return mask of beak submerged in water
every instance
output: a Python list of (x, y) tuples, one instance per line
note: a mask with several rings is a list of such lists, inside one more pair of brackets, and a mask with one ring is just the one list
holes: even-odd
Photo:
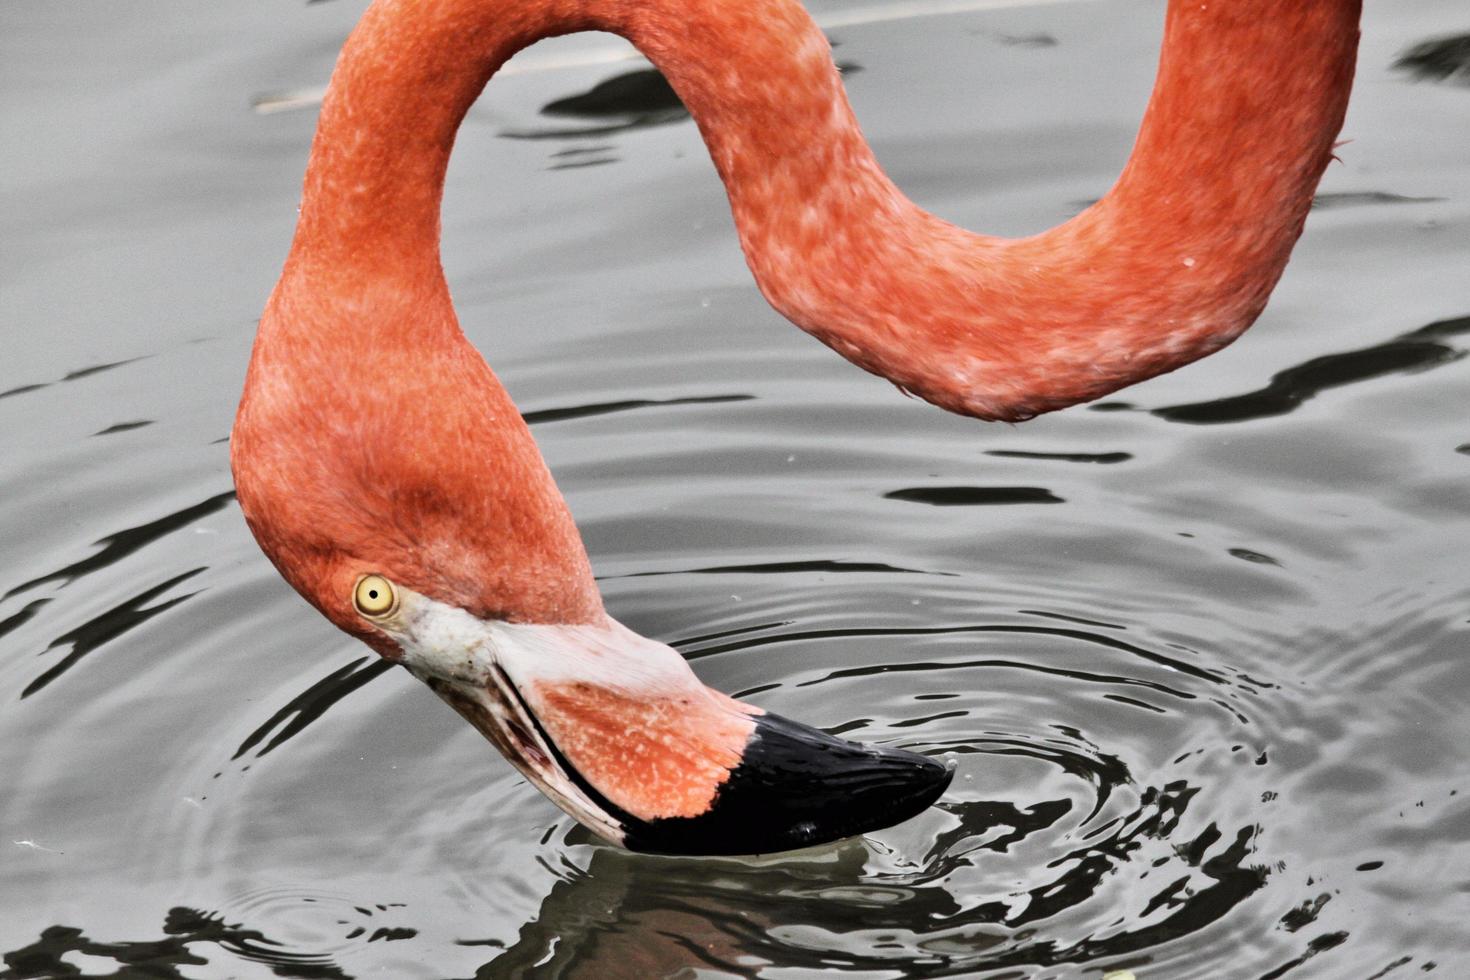
[(952, 780), (952, 768), (905, 750), (874, 747), (841, 739), (769, 712), (756, 717), (754, 729), (737, 764), (703, 813), (690, 817), (664, 818), (630, 825), (623, 844), (633, 850), (675, 854), (744, 854), (767, 853), (816, 845), (888, 827), (913, 817), (937, 801)]
[(768, 853), (811, 846), (887, 827), (914, 816), (936, 801), (948, 786), (953, 770), (920, 754), (850, 742), (728, 698), (702, 685), (676, 650), (640, 636), (610, 620), (604, 626), (543, 626), (486, 621), (401, 587), (399, 606), (380, 627), (401, 646), (404, 664), (488, 738), (522, 774), (574, 818), (605, 839), (639, 852), (721, 855)]

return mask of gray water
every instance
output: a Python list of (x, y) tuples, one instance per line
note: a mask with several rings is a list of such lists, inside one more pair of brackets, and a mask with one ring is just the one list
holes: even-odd
[[(1345, 144), (1285, 277), (1261, 322), (1229, 350), (1107, 401), (1012, 427), (951, 418), (852, 368), (769, 311), (747, 277), (716, 178), (691, 123), (634, 82), (608, 115), (540, 111), (640, 67), (635, 61), (527, 72), (494, 81), (461, 132), (445, 210), (445, 257), (464, 325), (524, 409), (581, 526), (612, 613), (642, 633), (676, 644), (710, 685), (836, 732), (956, 758), (960, 772), (942, 804), (903, 826), (822, 850), (752, 862), (634, 856), (597, 843), (532, 790), (429, 691), (331, 628), (284, 585), (256, 549), (230, 496), (226, 440), (257, 316), (288, 245), (314, 112), (272, 100), (321, 83), (362, 4), (13, 1), (0, 8), (0, 103), (4, 107), (0, 432), (0, 977), (722, 977), (1092, 977), (1127, 967), (1141, 978), (1470, 976), (1470, 420), (1470, 87), (1409, 77), (1391, 66), (1412, 43), (1470, 28), (1459, 0), (1370, 4)], [(885, 167), (921, 205), (993, 234), (1027, 234), (1064, 219), (1106, 190), (1126, 156), (1150, 82), (1162, 18), (1160, 4), (1062, 3), (831, 27), (857, 112)], [(582, 59), (616, 42), (590, 35), (527, 51), (524, 62)], [(813, 4), (829, 20), (856, 7)]]

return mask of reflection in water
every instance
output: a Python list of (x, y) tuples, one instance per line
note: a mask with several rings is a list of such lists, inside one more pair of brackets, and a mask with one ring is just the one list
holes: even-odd
[(1131, 453), (1118, 451), (1097, 453), (1093, 452), (1079, 453), (1043, 452), (1016, 450), (987, 450), (986, 455), (1001, 458), (1044, 460), (1081, 463), (1112, 464), (1125, 462), (1133, 458)]
[[(681, 122), (688, 119), (689, 115), (682, 102), (662, 74), (656, 68), (643, 68), (619, 74), (599, 82), (587, 91), (553, 100), (541, 107), (540, 114), (551, 117), (592, 121), (596, 124), (556, 127), (515, 127), (502, 130), (500, 135), (507, 138), (528, 140), (602, 137), (629, 131)], [(600, 156), (591, 161), (555, 164), (552, 170), (615, 161), (614, 157)], [(860, 65), (840, 62), (837, 67), (844, 75), (861, 71)]]
[[(80, 929), (59, 925), (45, 929), (34, 943), (4, 954), (7, 969), (0, 972), (0, 980), (37, 980), (78, 975), (74, 954), (110, 961), (117, 971), (90, 976), (139, 977), (186, 980), (198, 974), (187, 968), (227, 963), (236, 958), (264, 965), (276, 976), (306, 980), (347, 980), (348, 976), (324, 957), (292, 952), (287, 945), (251, 928), (226, 922), (214, 914), (183, 907), (169, 909), (162, 927), (165, 939), (115, 942), (94, 941)], [(211, 946), (230, 956), (211, 959), (204, 955)]]
[(1465, 355), (1464, 349), (1446, 342), (1470, 331), (1470, 317), (1460, 317), (1432, 323), (1372, 347), (1320, 356), (1275, 374), (1265, 387), (1244, 394), (1202, 402), (1180, 404), (1152, 410), (1151, 414), (1173, 421), (1195, 424), (1214, 424), (1236, 422), (1287, 414), (1325, 390), (1401, 373), (1427, 370), (1457, 361)]
[[(541, 114), (552, 117), (594, 121), (590, 124), (552, 127), (513, 127), (501, 131), (502, 137), (527, 140), (601, 137), (623, 132), (680, 122), (689, 118), (687, 110), (659, 71), (651, 67), (618, 74), (600, 82), (587, 91), (553, 100), (542, 107)], [(564, 169), (565, 163), (556, 165)]]
[(1434, 203), (1445, 199), (1437, 197), (1408, 196), (1381, 191), (1360, 191), (1356, 192), (1320, 193), (1314, 197), (1311, 206), (1313, 210), (1321, 210), (1372, 205)]
[(55, 383), (61, 383), (82, 379), (138, 361), (144, 358), (130, 358), (121, 360), (93, 365), (69, 372), (56, 382), (45, 382), (22, 385), (0, 392), (0, 399), (44, 389)]
[(917, 569), (903, 568), (877, 562), (863, 562), (836, 560), (803, 560), (737, 565), (726, 565), (695, 568), (637, 572), (615, 577), (622, 578), (638, 578), (692, 574), (734, 574), (779, 575), (802, 573), (867, 573), (890, 574), (946, 575), (951, 573), (929, 572)]
[(159, 540), (179, 529), (220, 510), (234, 498), (234, 491), (227, 491), (210, 497), (200, 502), (150, 522), (109, 534), (93, 543), (102, 549), (90, 557), (74, 562), (47, 574), (26, 581), (6, 592), (2, 598), (8, 598), (42, 584), (54, 581), (68, 582), (116, 563), (149, 544)]
[(1006, 46), (1028, 48), (1049, 48), (1057, 46), (1059, 42), (1056, 37), (1048, 33), (1040, 32), (1029, 34), (1014, 34), (996, 33), (992, 35), (998, 42)]
[(960, 506), (980, 506), (1014, 504), (1044, 504), (1065, 503), (1063, 499), (1044, 488), (1023, 486), (994, 487), (949, 486), (903, 488), (884, 493), (882, 498), (926, 504), (939, 507)]
[[(0, 382), (0, 850), (0, 977), (437, 977), (876, 976), (1096, 980), (1108, 968), (1159, 979), (1470, 976), (1464, 940), (1470, 603), (1465, 583), (1467, 316), (1466, 302), (1463, 239), (1466, 157), (1441, 112), (1460, 92), (1380, 82), (1385, 50), (1463, 26), (1446, 0), (1373, 10), (1355, 125), (1273, 309), (1325, 311), (1316, 326), (1258, 334), (1260, 358), (1207, 361), (1193, 377), (1233, 396), (1203, 402), (1182, 373), (1128, 396), (1159, 415), (1118, 403), (1011, 428), (970, 426), (899, 402), (781, 325), (750, 287), (693, 126), (650, 71), (575, 91), (630, 61), (526, 56), (512, 109), (491, 90), (474, 120), (544, 104), (558, 111), (510, 120), (555, 141), (538, 150), (469, 126), (447, 218), (476, 244), (448, 249), (467, 324), (526, 405), (587, 538), (613, 613), (677, 644), (712, 685), (839, 733), (953, 759), (957, 778), (943, 805), (890, 832), (776, 860), (706, 861), (621, 854), (574, 828), (416, 684), (321, 624), (261, 560), (225, 488), (224, 436), (259, 301), (289, 239), (310, 118), (246, 114), (241, 94), (279, 79), (321, 78), (354, 10), (229, 7), (210, 49), (115, 10), (60, 0), (15, 28), (26, 78), (55, 68), (97, 98), (61, 99), (17, 88), (43, 119), (25, 153), (76, 131), (97, 154), (59, 143), (23, 177), (15, 266), (0, 293), (32, 297), (17, 325), (34, 344)], [(1145, 84), (1158, 39), (1108, 5), (1068, 5), (847, 32), (843, 52), (884, 69), (861, 77), (859, 113), (895, 177), (948, 217), (1025, 233), (1112, 180), (1137, 120), (1119, 93)], [(917, 0), (820, 11), (828, 25), (969, 4)], [(1404, 65), (1428, 78), (1465, 79), (1450, 38)], [(222, 240), (232, 261), (153, 289), (159, 270), (191, 269)], [(59, 54), (27, 25), (72, 16)], [(1358, 399), (1331, 390), (1371, 381)], [(530, 69), (578, 64), (578, 76)]]
[(634, 399), (531, 411), (523, 413), (523, 418), (528, 424), (533, 425), (628, 411), (649, 407), (680, 405), (718, 404), (753, 400), (755, 396), (742, 394), (695, 396), (660, 399)]
[(554, 162), (547, 167), (548, 171), (568, 170), (612, 164), (618, 162), (619, 158), (609, 152), (609, 147), (602, 145), (591, 147), (571, 147), (554, 152), (549, 156)]
[[(956, 793), (905, 831), (780, 860), (740, 862), (650, 858), (607, 849), (563, 822), (527, 855), (552, 874), (508, 933), (498, 915), (489, 935), (462, 918), (452, 941), (484, 965), (435, 975), (552, 977), (663, 976), (697, 965), (737, 975), (780, 969), (889, 972), (910, 976), (1025, 975), (1084, 964), (1170, 975), (1177, 948), (1218, 949), (1219, 930), (1256, 937), (1249, 976), (1283, 976), (1350, 944), (1356, 932), (1335, 913), (1342, 882), (1325, 886), (1281, 857), (1280, 834), (1301, 821), (1303, 801), (1277, 809), (1242, 807), (1242, 799), (1275, 800), (1301, 744), (1321, 742), (1271, 718), (1310, 702), (1289, 680), (1160, 639), (1151, 626), (1109, 606), (1123, 596), (1113, 590), (1053, 609), (1016, 609), (1027, 621), (875, 626), (817, 617), (822, 605), (803, 584), (832, 575), (934, 600), (944, 589), (977, 590), (973, 573), (892, 562), (802, 558), (794, 544), (769, 561), (698, 564), (699, 551), (678, 555), (690, 564), (604, 576), (606, 582), (668, 583), (675, 592), (701, 577), (763, 582), (790, 598), (790, 616), (750, 615), (679, 643), (702, 670), (782, 651), (796, 654), (786, 666), (754, 671), (766, 680), (739, 693), (847, 706), (827, 728), (832, 732), (885, 740), (960, 763)], [(421, 962), (438, 904), (408, 902), (391, 917), (360, 893), (352, 902), (296, 893), (170, 908), (157, 935), (124, 942), (71, 918), (15, 941), (0, 978), (52, 977), (76, 954), (115, 962), (123, 975), (192, 976), (190, 966), (224, 974), (250, 962), (285, 977), (349, 977), (370, 973), (371, 953), (401, 946)], [(343, 701), (392, 670), (387, 662), (357, 658), (313, 681), (233, 742), (235, 758), (288, 767), (302, 731), (342, 712)], [(34, 694), (92, 650), (189, 597), (160, 598), (165, 590), (205, 571), (197, 567), (149, 588), (56, 639), (72, 651), (24, 692)], [(228, 505), (228, 492), (101, 540), (102, 552), (34, 582), (64, 581), (102, 569)], [(1126, 476), (1149, 458), (1064, 439), (1054, 448), (990, 450), (990, 459)], [(555, 432), (593, 428), (610, 413), (673, 404), (745, 403), (749, 395), (631, 399), (526, 413)], [(1060, 498), (1042, 487), (911, 487), (897, 499), (989, 504), (993, 493), (1056, 503)], [(1435, 323), (1392, 341), (1445, 350), (1468, 326), (1464, 319)], [(52, 599), (42, 596), (0, 620), (0, 636), (34, 625)], [(1229, 548), (1227, 554), (1272, 576), (1295, 563), (1256, 550)], [(492, 809), (435, 835), (474, 839), (500, 812)], [(1456, 833), (1444, 814), (1413, 846), (1433, 851)], [(244, 771), (217, 795), (224, 802), (266, 776)], [(1148, 731), (1169, 761), (1150, 760), (1129, 739)], [(1432, 960), (1408, 950), (1372, 968), (1427, 966)], [(496, 865), (483, 859), (464, 862), (468, 877)], [(866, 660), (848, 646), (866, 643), (881, 653)], [(1017, 591), (1034, 601), (1046, 592), (1032, 583)], [(300, 919), (307, 906), (322, 912), (308, 929)], [(1379, 634), (1371, 646), (1412, 646)], [(1126, 713), (1126, 723), (1102, 721), (1107, 709)], [(885, 498), (864, 490), (860, 498), (881, 509)], [(955, 454), (971, 459), (975, 448), (964, 439)], [(405, 807), (412, 823), (425, 803)]]
[(596, 84), (586, 92), (553, 100), (542, 107), (541, 112), (545, 115), (557, 117), (599, 118), (625, 116), (652, 115), (671, 112), (687, 115), (682, 102), (660, 72), (655, 69), (643, 69), (613, 76)]
[(1227, 553), (1234, 557), (1256, 564), (1272, 565), (1280, 567), (1282, 563), (1277, 559), (1261, 552), (1240, 547), (1227, 548)]
[(94, 433), (95, 436), (111, 435), (134, 430), (154, 424), (154, 420), (143, 419), (126, 422), (116, 423)]
[(127, 632), (195, 596), (197, 591), (177, 596), (151, 606), (144, 605), (180, 583), (207, 570), (203, 566), (172, 577), (133, 596), (53, 640), (47, 650), (68, 645), (72, 646), (69, 653), (25, 686), (20, 695), (22, 700), (36, 694), (79, 663), (84, 657)]
[[(875, 856), (855, 842), (770, 862), (651, 858), (596, 845), (585, 868), (561, 864), (557, 880), (512, 944), (500, 952), (500, 940), (463, 937), (459, 944), (497, 949), (479, 975), (499, 977), (671, 977), (697, 963), (739, 975), (771, 963), (814, 970), (899, 970), (906, 976), (959, 976), (980, 966), (990, 969), (1114, 960), (1205, 929), (1262, 887), (1268, 872), (1251, 861), (1254, 826), (1223, 832), (1212, 823), (1193, 837), (1179, 837), (1184, 816), (1201, 790), (1182, 781), (1143, 790), (1134, 808), (1095, 827), (1066, 825), (1073, 803), (1059, 798), (1020, 806), (1006, 800), (944, 804), (942, 829), (919, 860), (875, 869)], [(7, 953), (3, 980), (61, 975), (68, 952), (106, 958), (150, 976), (185, 977), (184, 965), (227, 964), (232, 957), (264, 964), (283, 977), (344, 977), (352, 975), (344, 957), (352, 944), (412, 939), (415, 929), (372, 926), (372, 908), (322, 910), (337, 931), (336, 951), (295, 952), (256, 921), (229, 922), (220, 914), (175, 907), (167, 914), (163, 940), (103, 943), (59, 925), (45, 930), (36, 942)], [(1159, 878), (1130, 926), (1117, 925), (1069, 939), (1050, 936), (1036, 927), (1084, 909), (1117, 876), (1148, 877)], [(984, 886), (986, 861), (1027, 847), (1047, 835), (1075, 842), (1036, 874), (1038, 882), (1018, 892)], [(1100, 799), (1128, 774), (1115, 765), (1093, 771)], [(1028, 748), (973, 745), (966, 751), (1030, 753)], [(961, 892), (957, 878), (980, 875)]]
[[(958, 626), (814, 629), (749, 636), (698, 648), (685, 655), (692, 659), (768, 646), (863, 638), (952, 637), (996, 635), (1036, 636), (1079, 643), (1108, 650), (1214, 684), (1229, 684), (1230, 678), (1220, 669), (1200, 665), (1096, 631), (1044, 625), (1002, 624), (979, 624)], [(1085, 680), (1148, 687), (1189, 701), (1196, 696), (1185, 691), (1151, 683), (1127, 674), (1105, 675), (1060, 669), (1021, 660), (997, 660), (989, 658), (935, 661), (913, 660), (896, 663), (836, 668), (795, 684), (802, 688), (844, 678), (995, 667), (1058, 674)], [(1076, 618), (1052, 616), (1078, 622)]]
[(257, 745), (271, 733), (275, 733), (259, 750), (256, 757), (263, 757), (316, 721), (341, 700), (393, 668), (396, 664), (383, 659), (361, 658), (333, 671), (288, 702), (248, 736), (238, 747), (230, 759), (238, 759)]
[(0, 638), (22, 626), (36, 615), (44, 605), (51, 601), (50, 597), (32, 601), (17, 612), (0, 621)]
[(1425, 40), (1404, 51), (1395, 61), (1392, 67), (1409, 74), (1416, 80), (1425, 80), (1470, 86), (1470, 34), (1461, 34)]

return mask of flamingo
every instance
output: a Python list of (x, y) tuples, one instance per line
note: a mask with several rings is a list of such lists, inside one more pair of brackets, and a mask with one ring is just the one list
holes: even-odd
[(458, 125), (488, 80), (513, 53), (543, 37), (593, 29), (624, 35), (662, 71), (693, 115), (726, 189), (744, 252), (761, 292), (781, 314), (859, 366), (938, 407), (977, 418), (1016, 421), (1078, 403), (1183, 365), (1231, 342), (1259, 315), (1290, 254), (1343, 120), (1355, 59), (1360, 0), (1169, 0), (1158, 75), (1131, 158), (1110, 193), (1073, 219), (1034, 237), (1008, 240), (968, 233), (918, 208), (883, 174), (853, 117), (824, 36), (796, 0), (374, 0), (345, 44), (331, 80), (310, 154), (295, 239), (260, 323), (232, 436), (231, 464), (243, 513), (260, 546), (286, 580), (332, 622), (420, 678), (488, 738), (527, 779), (598, 836), (631, 849), (667, 853), (773, 853), (891, 826), (929, 807), (948, 787), (952, 768), (915, 753), (847, 742), (706, 688), (671, 647), (636, 634), (607, 615), (572, 517), (513, 402), (459, 328), (439, 259), (440, 209), (446, 167)]

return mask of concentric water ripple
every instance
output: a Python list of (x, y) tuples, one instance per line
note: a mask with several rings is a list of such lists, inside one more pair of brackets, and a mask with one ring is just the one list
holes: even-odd
[[(1470, 598), (1463, 543), (1470, 539), (1465, 99), (1453, 63), (1464, 13), (1450, 0), (1370, 10), (1346, 144), (1264, 319), (1232, 348), (1106, 403), (1011, 427), (980, 426), (902, 399), (779, 321), (753, 289), (696, 133), (651, 76), (606, 63), (497, 79), (460, 134), (445, 210), (445, 255), (463, 323), (523, 408), (580, 524), (612, 614), (683, 651), (708, 684), (828, 730), (955, 760), (954, 788), (922, 817), (863, 839), (777, 858), (714, 861), (630, 855), (596, 842), (529, 787), (429, 691), (332, 629), (285, 586), (251, 542), (229, 490), (226, 439), (259, 308), (289, 240), (312, 113), (252, 114), (252, 94), (318, 86), (360, 4), (194, 9), (184, 32), (117, 8), (61, 2), (7, 8), (5, 101), (22, 134), (10, 182), (0, 395), (0, 977), (684, 977), (960, 977), (1072, 980), (1124, 968), (1147, 980), (1468, 976), (1470, 908)], [(900, 185), (947, 218), (1002, 234), (1030, 234), (1104, 193), (1128, 149), (1156, 53), (1156, 17), (1112, 5), (1054, 4), (832, 28), (863, 127)]]

